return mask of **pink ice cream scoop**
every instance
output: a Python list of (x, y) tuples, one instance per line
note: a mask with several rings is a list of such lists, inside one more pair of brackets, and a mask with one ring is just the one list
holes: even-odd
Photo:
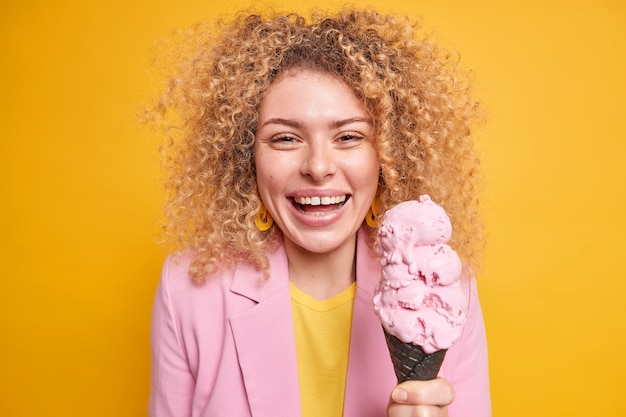
[[(378, 245), (381, 252), (382, 278), (376, 288), (374, 298), (374, 309), (382, 323), (399, 380), (412, 379), (424, 379), (413, 368), (417, 366), (430, 367), (430, 363), (421, 365), (422, 357), (437, 353), (438, 359), (428, 358), (436, 368), (429, 373), (430, 377), (436, 376), (446, 351), (461, 335), (467, 312), (467, 297), (462, 289), (460, 280), (462, 265), (457, 253), (447, 244), (451, 236), (452, 230), (449, 218), (443, 209), (432, 201), (428, 195), (422, 195), (418, 201), (407, 201), (399, 204), (386, 213), (378, 232)], [(413, 349), (421, 359), (411, 357)], [(412, 372), (406, 370), (410, 366)]]

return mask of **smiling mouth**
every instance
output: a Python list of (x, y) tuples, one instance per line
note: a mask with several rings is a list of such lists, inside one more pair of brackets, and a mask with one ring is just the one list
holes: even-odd
[(312, 213), (320, 213), (320, 214), (337, 211), (343, 206), (348, 198), (346, 195), (340, 195), (338, 196), (327, 196), (319, 197), (321, 196), (305, 197), (295, 197), (292, 199), (295, 207), (299, 212), (311, 214)]

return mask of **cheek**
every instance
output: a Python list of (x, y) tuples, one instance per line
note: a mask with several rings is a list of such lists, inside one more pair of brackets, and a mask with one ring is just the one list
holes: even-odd
[(360, 177), (362, 182), (360, 183), (364, 186), (371, 186), (377, 188), (380, 171), (380, 164), (378, 160), (377, 155), (372, 151), (358, 163), (351, 167), (352, 171), (361, 173)]
[(268, 203), (268, 199), (274, 194), (281, 191), (280, 179), (282, 178), (277, 168), (279, 166), (276, 162), (272, 163), (262, 156), (256, 160), (256, 180), (258, 189), (262, 200), (266, 203)]
[(265, 152), (255, 149), (255, 171), (257, 186), (259, 190), (264, 189), (267, 183), (271, 178), (272, 176), (271, 172), (268, 172), (267, 155)]
[(256, 177), (257, 187), (262, 198), (266, 197), (269, 191), (272, 187), (273, 175), (269, 174), (262, 169), (261, 170), (257, 169)]

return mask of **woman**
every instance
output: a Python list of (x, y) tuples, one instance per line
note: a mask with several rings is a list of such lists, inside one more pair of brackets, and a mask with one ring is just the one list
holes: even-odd
[[(476, 266), (480, 240), (474, 184), (477, 161), (469, 135), (478, 108), (469, 91), (470, 83), (457, 69), (454, 58), (427, 39), (417, 39), (416, 26), (405, 19), (379, 16), (375, 11), (345, 9), (334, 15), (314, 14), (309, 21), (297, 15), (242, 15), (215, 30), (198, 25), (182, 48), (182, 62), (157, 108), (170, 129), (168, 231), (184, 248), (167, 259), (155, 300), (152, 327), (152, 380), (150, 408), (151, 416), (490, 416), (486, 347), (482, 317), (470, 271)], [(382, 331), (372, 308), (372, 291), (381, 274), (373, 243), (378, 219), (391, 205), (428, 193), (448, 211), (454, 226), (453, 244), (466, 263), (465, 285), (470, 302), (468, 322), (460, 341), (448, 351), (439, 378), (429, 382), (409, 381), (397, 386)]]

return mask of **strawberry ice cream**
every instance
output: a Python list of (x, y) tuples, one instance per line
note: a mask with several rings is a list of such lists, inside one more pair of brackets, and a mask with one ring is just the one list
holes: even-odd
[[(432, 201), (428, 195), (422, 195), (419, 200), (400, 203), (386, 213), (378, 233), (378, 244), (381, 254), (382, 278), (376, 289), (374, 297), (374, 309), (382, 323), (399, 380), (414, 379), (431, 379), (436, 376), (446, 351), (461, 335), (467, 312), (467, 298), (461, 287), (460, 278), (462, 270), (461, 261), (456, 253), (448, 244), (452, 230), (449, 218), (443, 209)], [(432, 365), (426, 363), (435, 361)]]

